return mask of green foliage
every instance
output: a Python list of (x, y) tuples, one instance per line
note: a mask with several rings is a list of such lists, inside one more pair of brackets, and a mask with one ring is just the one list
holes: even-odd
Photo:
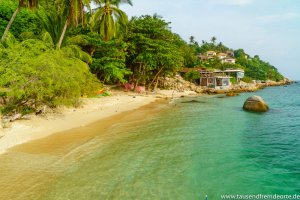
[(94, 95), (94, 93), (100, 86), (96, 78), (90, 73), (87, 65), (78, 59), (70, 56), (65, 52), (52, 49), (46, 44), (39, 40), (27, 40), (25, 41), (10, 47), (3, 50), (0, 59), (0, 88), (5, 89), (5, 99), (7, 103), (2, 108), (2, 113), (7, 114), (14, 112), (24, 113), (38, 109), (39, 106), (46, 105), (53, 107), (60, 105), (71, 105), (76, 103), (81, 95)]
[(59, 41), (65, 22), (65, 17), (61, 15), (60, 15), (52, 8), (51, 10), (51, 8), (46, 10), (44, 9), (40, 9), (38, 13), (38, 17), (40, 21), (41, 25), (41, 26), (45, 32), (47, 32), (51, 37), (52, 43), (55, 45), (57, 45)]
[(127, 75), (131, 74), (131, 73), (126, 67), (125, 63), (126, 55), (125, 51), (126, 47), (125, 43), (121, 42), (114, 41), (111, 41), (107, 42), (99, 42), (100, 45), (97, 46), (96, 49), (95, 53), (93, 57), (93, 62), (91, 66), (92, 71), (97, 74), (97, 77), (102, 81), (107, 83), (118, 82), (126, 82), (125, 77)]
[(238, 64), (244, 66), (245, 70), (245, 76), (251, 77), (252, 79), (259, 80), (271, 80), (278, 81), (283, 80), (284, 77), (281, 75), (275, 67), (266, 62), (261, 60), (257, 55), (252, 58), (248, 58), (248, 55), (242, 49), (238, 49), (240, 50), (235, 51), (236, 60)]
[(79, 46), (75, 45), (68, 45), (64, 47), (61, 50), (63, 53), (67, 55), (67, 57), (72, 57), (77, 58), (89, 64), (93, 63), (92, 62), (92, 57), (87, 53), (81, 50)]
[(193, 82), (195, 80), (200, 78), (200, 75), (198, 71), (193, 70), (188, 72), (184, 75), (184, 79), (188, 81)]
[(213, 37), (211, 38), (214, 39), (211, 43), (204, 41), (203, 41), (202, 45), (198, 48), (197, 49), (198, 53), (206, 53), (208, 51), (225, 52), (231, 49), (226, 46), (222, 44), (224, 43), (221, 42), (217, 44), (215, 43), (216, 39), (217, 38)]
[[(35, 12), (25, 8), (22, 8), (21, 10), (16, 17), (14, 21), (10, 30), (10, 31), (15, 37), (19, 38), (22, 32), (31, 32), (36, 35), (40, 34), (41, 32), (41, 27), (40, 22)], [(0, 35), (2, 36), (7, 25), (18, 5), (18, 1), (6, 0), (2, 0), (0, 4)]]
[(155, 78), (157, 74), (163, 75), (172, 74), (177, 71), (182, 67), (183, 63), (183, 53), (180, 47), (181, 39), (170, 31), (169, 24), (159, 17), (157, 16), (142, 16), (138, 18), (135, 17), (129, 22), (128, 31), (126, 38), (128, 45), (128, 50), (127, 63), (133, 73), (132, 80), (137, 81), (141, 78), (143, 83), (150, 81)]
[(251, 83), (253, 79), (247, 76), (243, 76), (245, 77), (241, 80), (247, 83)]
[[(92, 15), (91, 20), (91, 27), (92, 29), (100, 34), (103, 40), (107, 41), (115, 37), (117, 32), (117, 28), (119, 24), (121, 27), (126, 25), (128, 21), (128, 17), (127, 17), (126, 13), (119, 9), (116, 4), (112, 1), (107, 0), (100, 4), (103, 2), (99, 1), (101, 2), (95, 13)], [(122, 1), (118, 1), (119, 4)]]
[[(224, 70), (228, 68), (239, 69), (244, 69), (246, 76), (256, 80), (270, 80), (279, 81), (284, 78), (278, 71), (275, 67), (264, 61), (259, 58), (259, 56), (255, 56), (252, 59), (243, 49), (239, 49), (234, 52), (234, 56), (236, 60), (236, 64), (223, 63), (217, 58), (215, 58), (197, 63), (197, 65), (201, 65), (207, 68), (210, 68)], [(227, 47), (221, 43), (216, 44), (216, 38), (212, 36), (211, 42), (202, 41), (202, 45), (198, 45), (192, 36), (190, 43), (190, 47), (194, 48), (195, 51), (199, 53), (204, 54), (208, 51), (223, 52), (223, 53), (231, 49)], [(189, 67), (193, 65), (188, 65)]]

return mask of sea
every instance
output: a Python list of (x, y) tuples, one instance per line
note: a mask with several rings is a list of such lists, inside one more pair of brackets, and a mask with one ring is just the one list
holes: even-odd
[[(264, 195), (277, 195), (279, 200), (283, 197), (300, 195), (300, 83), (286, 86), (268, 87), (253, 93), (243, 93), (235, 97), (227, 97), (219, 95), (179, 98), (166, 105), (162, 104), (155, 105), (145, 111), (133, 111), (106, 130), (105, 135), (100, 134), (92, 137), (77, 149), (60, 155), (53, 153), (34, 154), (29, 152), (16, 151), (0, 159), (10, 171), (6, 169), (6, 173), (2, 173), (0, 168), (0, 186), (5, 189), (10, 181), (22, 188), (16, 194), (12, 192), (0, 193), (0, 199), (30, 199), (53, 200), (129, 200), (133, 199), (148, 200), (195, 200), (242, 199), (254, 195), (258, 197)], [(266, 101), (271, 109), (265, 113), (246, 112), (242, 108), (244, 101), (252, 95), (259, 95)], [(85, 156), (77, 156), (78, 152)]]

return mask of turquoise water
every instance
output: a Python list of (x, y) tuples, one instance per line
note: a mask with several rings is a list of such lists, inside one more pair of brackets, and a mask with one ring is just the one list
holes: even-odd
[[(207, 194), (209, 199), (220, 199), (221, 194), (300, 194), (300, 84), (295, 84), (287, 87), (272, 87), (253, 93), (244, 93), (237, 97), (223, 98), (219, 96), (208, 96), (193, 98), (183, 98), (176, 101), (176, 105), (162, 111), (156, 115), (141, 116), (138, 121), (127, 123), (116, 124), (110, 131), (110, 140), (105, 142), (96, 137), (91, 144), (102, 143), (89, 150), (89, 154), (84, 159), (65, 168), (62, 174), (57, 178), (39, 195), (39, 199), (71, 200), (82, 199), (90, 200), (99, 199), (181, 199), (185, 200), (204, 199)], [(261, 114), (245, 112), (241, 108), (246, 98), (254, 94), (262, 96), (271, 108), (269, 112)], [(196, 102), (183, 102), (195, 100)]]

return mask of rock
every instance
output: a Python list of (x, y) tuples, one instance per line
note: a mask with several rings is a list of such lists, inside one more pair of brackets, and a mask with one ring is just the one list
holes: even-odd
[(269, 110), (269, 107), (265, 102), (260, 96), (252, 96), (248, 98), (245, 102), (243, 106), (243, 109), (248, 111), (261, 112), (265, 112)]
[(21, 119), (22, 115), (19, 113), (14, 115), (10, 118), (10, 120), (8, 121), (12, 122), (16, 120)]
[(227, 92), (226, 95), (228, 97), (238, 96), (240, 94), (230, 91), (232, 92)]
[(222, 90), (215, 90), (214, 93), (217, 94), (225, 94), (226, 91)]
[(183, 103), (207, 103), (207, 102), (195, 100), (191, 100), (182, 102)]

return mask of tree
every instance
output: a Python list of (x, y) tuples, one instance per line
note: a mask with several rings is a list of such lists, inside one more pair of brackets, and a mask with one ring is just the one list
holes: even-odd
[(172, 75), (183, 66), (183, 53), (181, 48), (182, 40), (179, 36), (174, 34), (170, 31), (169, 24), (156, 15), (152, 16), (146, 15), (138, 18), (134, 16), (130, 21), (128, 27), (128, 32), (125, 40), (128, 42), (129, 46), (128, 45), (127, 65), (133, 73), (131, 77), (131, 81), (135, 82), (135, 86), (139, 83), (145, 84), (149, 83), (148, 89), (155, 81), (157, 82), (159, 76)]
[(91, 21), (92, 29), (100, 34), (104, 41), (107, 41), (113, 38), (116, 34), (117, 30), (117, 26), (125, 26), (128, 20), (126, 13), (119, 9), (118, 7), (120, 3), (126, 3), (132, 5), (132, 2), (129, 0), (105, 0), (103, 1), (100, 0), (96, 1), (99, 6), (96, 11), (92, 16)]
[(195, 37), (194, 36), (190, 36), (189, 40), (190, 39), (189, 43), (191, 44), (194, 44), (195, 42)]
[(50, 34), (52, 41), (55, 46), (58, 46), (58, 42), (59, 43), (62, 31), (65, 25), (64, 17), (55, 11), (51, 9), (45, 10), (41, 9), (38, 15), (42, 25), (43, 29)]
[(58, 0), (57, 4), (57, 8), (59, 12), (59, 14), (65, 17), (65, 23), (62, 31), (60, 37), (57, 47), (60, 48), (64, 39), (66, 31), (68, 26), (72, 24), (73, 25), (78, 26), (80, 20), (84, 21), (83, 20), (84, 14), (84, 8), (85, 4), (88, 8), (89, 6), (91, 1), (89, 0)]
[(211, 41), (214, 45), (217, 39), (214, 35), (211, 39)]
[[(10, 33), (16, 37), (16, 38), (21, 39), (21, 34), (26, 32), (30, 32), (34, 35), (40, 35), (41, 31), (41, 28), (39, 19), (36, 14), (36, 12), (32, 12), (32, 10), (28, 9), (21, 9), (14, 20), (13, 23), (10, 28), (8, 33)], [(9, 0), (0, 0), (0, 40), (10, 19), (18, 5), (18, 2)], [(6, 40), (7, 38), (9, 36), (6, 36)]]
[(188, 72), (184, 75), (184, 79), (191, 82), (194, 82), (195, 80), (200, 78), (200, 75), (198, 71), (194, 70)]
[(36, 0), (19, 0), (18, 3), (18, 5), (15, 11), (10, 19), (10, 21), (9, 21), (5, 30), (1, 39), (1, 41), (5, 41), (4, 40), (7, 36), (8, 32), (10, 29), (12, 24), (16, 17), (19, 12), (20, 12), (21, 8), (27, 7), (31, 9), (37, 8), (38, 6), (38, 2), (40, 1)]
[(31, 39), (18, 43), (12, 44), (6, 48), (0, 50), (0, 78), (1, 98), (5, 100), (5, 104), (0, 106), (1, 112), (5, 114), (19, 113), (26, 114), (29, 112), (36, 112), (40, 107), (45, 105), (51, 107), (55, 107), (59, 105), (76, 105), (80, 96), (85, 95), (95, 95), (97, 90), (101, 87), (98, 80), (90, 72), (87, 64), (78, 59), (73, 55), (66, 51), (61, 51), (53, 49), (49, 44), (37, 39)]
[(124, 42), (116, 40), (112, 40), (105, 42), (101, 39), (97, 33), (91, 33), (86, 36), (87, 40), (91, 42), (85, 46), (94, 45), (93, 62), (90, 67), (91, 67), (92, 72), (96, 74), (99, 80), (106, 83), (126, 82), (125, 76), (131, 74), (131, 71), (127, 68), (125, 63), (126, 59), (126, 52), (127, 44)]

